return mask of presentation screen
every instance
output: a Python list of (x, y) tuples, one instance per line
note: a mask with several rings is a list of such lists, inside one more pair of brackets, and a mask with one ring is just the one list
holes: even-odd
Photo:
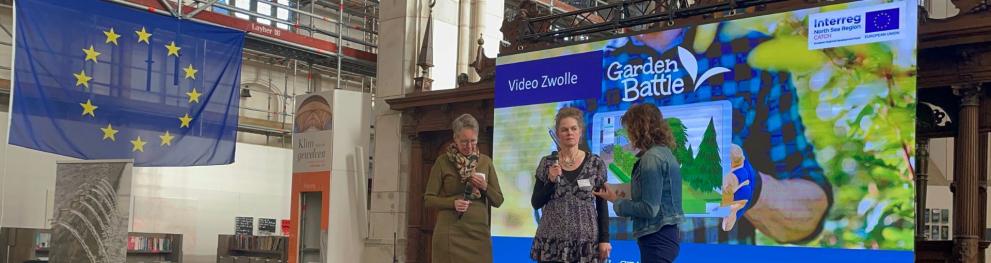
[[(505, 198), (504, 204), (492, 212), (493, 245), (497, 262), (527, 262), (542, 212), (530, 206), (539, 161), (557, 149), (554, 115), (563, 107), (575, 107), (584, 111), (581, 149), (600, 157), (605, 162), (608, 184), (630, 183), (640, 149), (633, 148), (620, 119), (628, 108), (639, 103), (657, 105), (675, 137), (672, 152), (680, 165), (682, 204), (685, 218), (679, 225), (681, 244), (679, 262), (839, 262), (913, 262), (915, 214), (914, 168), (917, 56), (917, 1), (861, 1), (685, 27), (500, 57), (496, 71), (493, 157)], [(609, 234), (613, 248), (611, 262), (640, 262), (632, 220), (615, 215), (610, 204)]]

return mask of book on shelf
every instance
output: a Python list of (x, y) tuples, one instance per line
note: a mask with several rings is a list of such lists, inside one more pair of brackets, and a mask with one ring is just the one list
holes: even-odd
[(153, 237), (133, 236), (128, 237), (127, 251), (148, 252), (166, 252), (171, 251), (172, 240), (167, 237)]
[(231, 249), (251, 251), (270, 251), (275, 252), (284, 251), (286, 239), (280, 236), (258, 236), (238, 235), (234, 235)]

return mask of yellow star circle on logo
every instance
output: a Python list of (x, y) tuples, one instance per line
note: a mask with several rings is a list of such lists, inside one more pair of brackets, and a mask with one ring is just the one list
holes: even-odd
[(91, 100), (87, 100), (86, 103), (80, 103), (80, 104), (83, 108), (82, 116), (89, 115), (95, 118), (95, 113), (94, 111), (99, 107), (94, 105), (91, 102)]
[(167, 56), (169, 56), (174, 55), (178, 57), (179, 55), (179, 51), (181, 48), (175, 45), (174, 41), (173, 41), (169, 43), (171, 44), (164, 46), (168, 49), (168, 53)]
[(168, 132), (170, 131), (166, 131), (163, 135), (159, 136), (161, 140), (161, 145), (159, 146), (171, 146), (172, 140), (175, 138)]
[(103, 33), (105, 34), (106, 38), (105, 44), (106, 43), (113, 43), (114, 45), (118, 45), (117, 39), (121, 36), (116, 33), (115, 33), (113, 28), (109, 28), (111, 29), (108, 31), (104, 31)]
[(86, 75), (85, 70), (81, 70), (81, 72), (76, 74), (72, 74), (75, 76), (76, 80), (76, 86), (80, 86), (81, 85), (87, 88), (88, 88), (88, 82), (93, 78), (91, 77)]
[(132, 152), (143, 152), (143, 149), (144, 145), (148, 142), (142, 141), (140, 136), (139, 136), (134, 140), (132, 140), (130, 141), (133, 146), (132, 148)]
[(187, 112), (183, 117), (179, 118), (180, 122), (181, 120), (180, 128), (186, 127), (187, 128), (188, 128), (192, 119), (188, 114)]
[(97, 61), (98, 63), (97, 58), (102, 53), (96, 51), (92, 45), (87, 49), (82, 49), (85, 54), (85, 61), (91, 60), (96, 63)]
[(108, 139), (112, 141), (116, 141), (115, 136), (119, 131), (113, 128), (111, 124), (108, 123), (107, 127), (101, 129), (103, 132), (103, 139), (106, 140)]
[(145, 28), (146, 27), (142, 27), (140, 31), (135, 31), (135, 32), (138, 36), (138, 41), (139, 43), (144, 42), (147, 44), (150, 44), (150, 36), (153, 34), (148, 33)]
[(203, 94), (196, 92), (198, 91), (194, 88), (193, 87), (192, 91), (186, 93), (187, 96), (189, 96), (189, 103), (193, 103), (194, 102), (199, 103), (199, 97)]
[(183, 69), (185, 73), (185, 78), (191, 79), (195, 79), (195, 74), (199, 71), (193, 67), (194, 66), (190, 64), (185, 68)]

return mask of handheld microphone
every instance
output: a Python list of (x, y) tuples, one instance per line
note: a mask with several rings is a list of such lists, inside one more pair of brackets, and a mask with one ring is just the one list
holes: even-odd
[(546, 159), (549, 161), (557, 162), (559, 159), (559, 155), (558, 151), (552, 151), (551, 155)]
[[(466, 182), (466, 183), (463, 194), (463, 200), (469, 200), (472, 195), (474, 189), (471, 184), (470, 182)], [(479, 156), (475, 155), (471, 155), (467, 157), (470, 161), (471, 162), (477, 162)], [(459, 221), (463, 216), (465, 212), (458, 212), (458, 217)]]
[[(473, 189), (470, 183), (466, 183), (464, 192), (463, 193), (463, 200), (464, 200), (468, 201), (471, 196)], [(458, 212), (458, 219), (460, 220), (463, 216), (465, 212)]]
[[(545, 159), (550, 162), (550, 166), (552, 166), (558, 163), (559, 159), (559, 152), (557, 151), (552, 151), (551, 155)], [(550, 180), (549, 174), (549, 170), (548, 173), (548, 180)], [(546, 167), (544, 168), (548, 168), (550, 167)]]

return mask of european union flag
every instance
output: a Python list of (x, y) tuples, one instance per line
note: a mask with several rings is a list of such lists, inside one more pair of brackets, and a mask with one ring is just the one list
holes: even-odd
[(15, 61), (10, 143), (16, 145), (47, 152), (84, 159), (135, 159), (135, 166), (183, 166), (229, 164), (233, 162), (238, 114), (240, 72), (244, 32), (178, 19), (103, 1), (91, 0), (21, 0), (16, 2)]
[(870, 33), (890, 30), (899, 29), (899, 8), (893, 8), (889, 9), (866, 12), (866, 22), (865, 33)]

